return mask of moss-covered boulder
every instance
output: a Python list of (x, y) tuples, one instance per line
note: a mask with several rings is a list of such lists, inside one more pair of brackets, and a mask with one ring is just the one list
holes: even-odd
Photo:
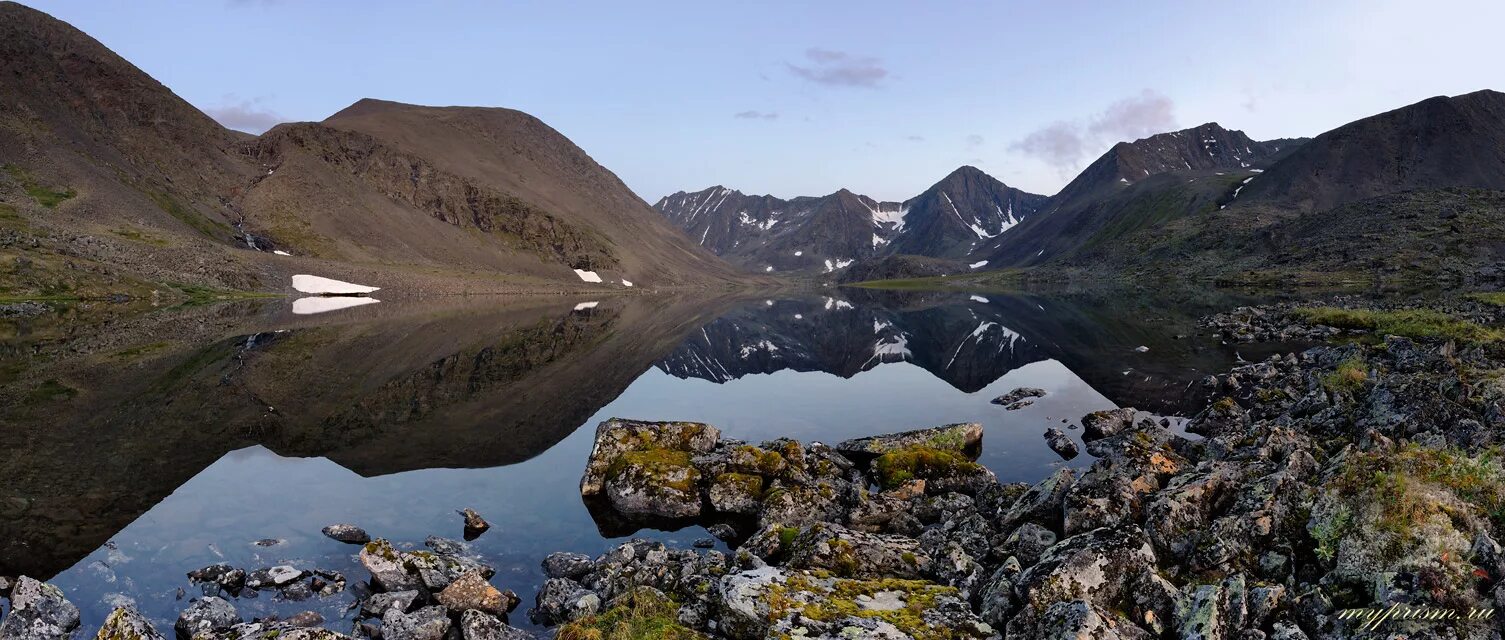
[(96, 640), (163, 640), (163, 638), (145, 617), (131, 607), (118, 607), (110, 614), (96, 636)]
[(673, 449), (648, 449), (623, 452), (607, 470), (603, 494), (617, 512), (630, 518), (692, 518), (700, 515), (702, 510), (701, 489), (702, 474), (692, 463), (690, 452)]
[(746, 473), (728, 472), (716, 476), (711, 482), (706, 494), (712, 506), (718, 513), (740, 515), (751, 515), (758, 512), (765, 490), (765, 481), (762, 476)]
[(974, 461), (981, 451), (983, 429), (979, 423), (959, 423), (886, 435), (871, 436), (843, 441), (835, 446), (836, 451), (855, 460), (864, 460), (902, 449), (918, 447), (961, 454)]
[(720, 438), (719, 430), (710, 425), (688, 422), (647, 422), (613, 418), (598, 425), (592, 450), (580, 486), (582, 496), (594, 496), (602, 493), (614, 467), (620, 472), (621, 458), (627, 453), (651, 451), (668, 451), (686, 453), (684, 459), (688, 462), (688, 454), (708, 452), (715, 448)]

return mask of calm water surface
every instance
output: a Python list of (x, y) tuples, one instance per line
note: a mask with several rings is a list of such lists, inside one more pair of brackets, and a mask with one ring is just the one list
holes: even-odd
[[(278, 564), (342, 571), (353, 584), (366, 577), (353, 548), (322, 537), (321, 526), (351, 522), (407, 548), (419, 548), (427, 535), (461, 538), (460, 508), (475, 508), (494, 526), (470, 545), (499, 572), (492, 582), (525, 598), (511, 622), (522, 627), (542, 576), (538, 562), (551, 551), (601, 552), (623, 538), (603, 536), (576, 489), (598, 423), (610, 417), (708, 422), (730, 437), (754, 442), (780, 437), (825, 441), (968, 420), (985, 425), (982, 461), (1005, 481), (1035, 482), (1061, 465), (1084, 467), (1091, 456), (1063, 462), (1040, 436), (1049, 425), (1070, 428), (1088, 411), (1131, 405), (1165, 415), (1181, 415), (1201, 402), (1199, 378), (1231, 364), (1237, 354), (1194, 327), (1198, 315), (1237, 303), (1225, 295), (1181, 297), (1111, 294), (881, 294), (856, 293), (751, 299), (640, 298), (569, 301), (374, 304), (316, 315), (293, 315), (290, 302), (176, 311), (59, 326), (40, 320), (8, 329), (6, 397), (14, 408), (0, 424), (0, 472), (13, 481), (0, 488), (0, 574), (24, 573), (62, 585), (93, 629), (118, 604), (132, 602), (165, 629), (197, 591), (184, 572), (219, 561), (252, 570)], [(235, 602), (244, 618), (318, 610), (334, 629), (347, 629), (353, 592), (287, 603), (269, 593)], [(1021, 386), (1040, 387), (1048, 394), (1022, 410), (1007, 411), (988, 400)], [(684, 546), (707, 533), (696, 528), (634, 533)]]

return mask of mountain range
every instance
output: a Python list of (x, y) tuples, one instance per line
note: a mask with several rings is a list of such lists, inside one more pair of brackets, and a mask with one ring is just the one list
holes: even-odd
[(1427, 100), (1353, 122), (1309, 139), (1257, 140), (1214, 123), (1115, 144), (1053, 196), (1027, 193), (966, 165), (903, 202), (884, 202), (843, 189), (829, 195), (786, 199), (719, 186), (665, 196), (650, 205), (561, 133), (528, 114), (503, 108), (419, 106), (365, 98), (319, 122), (282, 123), (258, 137), (227, 129), (88, 35), (39, 11), (0, 1), (0, 265), (0, 298), (144, 298), (206, 290), (286, 291), (292, 273), (313, 273), (399, 291), (447, 293), (770, 285), (790, 276), (840, 282), (1025, 270), (1033, 277), (1164, 277), (1252, 281), (1418, 276), (1454, 279), (1505, 277), (1505, 94), (1490, 90)]
[(972, 166), (962, 166), (919, 195), (903, 202), (881, 202), (843, 189), (827, 196), (780, 199), (769, 195), (751, 196), (719, 185), (693, 193), (680, 192), (661, 198), (653, 206), (700, 244), (743, 268), (767, 272), (812, 271), (831, 273), (859, 261), (894, 255), (921, 255), (946, 259), (961, 259), (971, 254), (979, 244), (1001, 235), (1039, 211), (1048, 198), (1012, 188)]
[[(1097, 277), (1133, 278), (1147, 275), (1234, 281), (1311, 280), (1406, 276), (1464, 279), (1505, 277), (1505, 93), (1486, 90), (1453, 97), (1437, 97), (1351, 123), (1309, 139), (1252, 140), (1247, 134), (1211, 123), (1114, 145), (1054, 195), (1045, 198), (1013, 189), (972, 167), (962, 167), (919, 196), (902, 203), (877, 203), (844, 190), (824, 198), (749, 198), (724, 187), (663, 197), (654, 207), (710, 249), (744, 268), (825, 272), (846, 269), (834, 277), (843, 282), (934, 276), (1022, 268), (1041, 278), (1084, 273)], [(839, 226), (828, 216), (802, 215), (782, 230), (744, 205), (751, 200), (765, 204), (761, 211), (812, 211), (834, 200), (853, 202)], [(874, 244), (869, 252), (857, 242), (861, 219), (871, 220)]]

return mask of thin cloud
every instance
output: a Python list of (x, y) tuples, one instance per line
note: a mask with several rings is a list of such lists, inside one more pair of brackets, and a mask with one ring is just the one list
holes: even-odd
[(261, 106), (261, 99), (235, 101), (234, 96), (227, 96), (226, 100), (220, 105), (204, 109), (205, 113), (225, 127), (258, 135), (280, 123), (288, 121), (285, 117)]
[(1067, 169), (1077, 166), (1082, 158), (1085, 145), (1080, 126), (1064, 121), (1050, 124), (1029, 134), (1023, 139), (1012, 144), (1010, 148), (1038, 158), (1059, 169)]
[(1176, 129), (1173, 100), (1148, 89), (1140, 94), (1117, 101), (1084, 122), (1057, 121), (1040, 128), (1012, 144), (1009, 149), (1038, 158), (1067, 175), (1080, 168), (1087, 152), (1126, 140), (1133, 140)]
[(1170, 98), (1146, 89), (1138, 96), (1123, 99), (1112, 104), (1089, 125), (1088, 130), (1092, 135), (1115, 140), (1131, 140), (1146, 137), (1175, 128), (1174, 103)]
[(806, 80), (822, 85), (875, 88), (889, 75), (889, 71), (884, 67), (879, 59), (874, 57), (854, 55), (845, 52), (815, 48), (811, 48), (804, 52), (809, 64), (803, 65), (786, 63), (791, 73)]
[(762, 120), (775, 120), (779, 118), (778, 112), (765, 112), (754, 110), (748, 110), (733, 114), (733, 117), (739, 119)]
[(971, 134), (966, 137), (966, 142), (969, 149), (975, 149), (982, 146), (985, 142), (985, 138), (979, 134)]
[(906, 137), (907, 140), (913, 142), (922, 142), (926, 140), (923, 136), (915, 135), (911, 135)]

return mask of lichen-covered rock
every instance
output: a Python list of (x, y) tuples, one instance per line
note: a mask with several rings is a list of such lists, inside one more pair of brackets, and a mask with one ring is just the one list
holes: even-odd
[(404, 613), (394, 608), (388, 609), (382, 619), (382, 640), (442, 640), (450, 629), (452, 623), (445, 608), (441, 606), (431, 606), (419, 609), (411, 613)]
[(718, 604), (722, 632), (736, 640), (794, 636), (817, 637), (964, 638), (989, 638), (997, 635), (993, 628), (976, 617), (954, 589), (918, 580), (877, 579), (871, 580), (832, 578), (809, 572), (787, 572), (773, 566), (731, 574), (720, 580)]
[(719, 514), (748, 515), (757, 513), (760, 508), (764, 490), (764, 478), (759, 475), (731, 472), (716, 475), (706, 493), (711, 505)]
[(646, 422), (612, 418), (598, 425), (593, 446), (580, 487), (582, 496), (594, 496), (604, 492), (613, 465), (617, 465), (625, 453), (661, 450), (689, 453), (704, 453), (713, 450), (720, 438), (719, 430), (709, 425), (687, 422)]
[(759, 511), (759, 527), (765, 527), (775, 524), (782, 524), (794, 526), (818, 522), (842, 521), (851, 501), (843, 499), (855, 494), (856, 487), (844, 482), (829, 482), (786, 485), (779, 481), (766, 493)]
[(467, 610), (462, 614), (459, 626), (463, 640), (533, 640), (535, 636), (523, 630), (510, 626), (496, 617), (476, 610)]
[(96, 640), (163, 640), (163, 636), (153, 627), (149, 621), (132, 607), (118, 607), (107, 617), (104, 624), (96, 636)]
[(1088, 414), (1081, 419), (1081, 424), (1083, 429), (1082, 438), (1084, 442), (1089, 442), (1112, 436), (1132, 425), (1136, 415), (1136, 410), (1132, 408), (1121, 408), (1117, 409), (1099, 411)]
[[(922, 550), (919, 541), (902, 536), (864, 533), (831, 523), (815, 523), (803, 529), (782, 547), (784, 566), (793, 569), (826, 570), (842, 577), (875, 578), (879, 577), (916, 578), (926, 575), (932, 559)], [(787, 535), (781, 528), (774, 535)]]
[(1003, 514), (1000, 519), (1000, 527), (1005, 530), (1010, 530), (1026, 522), (1034, 522), (1054, 531), (1062, 531), (1062, 510), (1063, 500), (1075, 482), (1075, 472), (1068, 468), (1062, 468), (1021, 495)]
[(606, 472), (603, 493), (617, 512), (630, 518), (652, 517), (673, 519), (692, 518), (701, 515), (701, 472), (693, 465), (688, 452), (669, 449), (624, 451)]
[(997, 551), (997, 555), (1004, 557), (1014, 556), (1024, 566), (1031, 566), (1037, 563), (1043, 553), (1058, 541), (1057, 535), (1052, 531), (1036, 523), (1028, 522), (1023, 524), (1007, 536)]
[(1115, 613), (1083, 600), (1056, 601), (1040, 613), (1030, 611), (1017, 617), (1008, 624), (1007, 630), (1009, 638), (1027, 638), (1043, 640), (1148, 640), (1155, 636)]
[(548, 578), (562, 578), (577, 579), (590, 572), (593, 567), (592, 559), (584, 554), (565, 552), (556, 552), (545, 557), (540, 566)]
[(476, 571), (470, 571), (454, 580), (437, 595), (436, 600), (452, 612), (478, 611), (496, 616), (506, 615), (518, 602), (505, 597), (502, 591), (492, 585)]
[(80, 625), (80, 611), (67, 599), (58, 587), (21, 575), (10, 591), (10, 612), (0, 623), (0, 640), (60, 640), (67, 637)]
[(359, 559), (364, 568), (370, 573), (373, 585), (382, 590), (390, 592), (413, 590), (419, 587), (421, 583), (416, 575), (410, 573), (404, 563), (402, 555), (397, 551), (384, 539), (376, 539), (366, 544), (359, 555)]
[(201, 598), (191, 603), (189, 607), (180, 613), (175, 628), (180, 637), (190, 638), (203, 634), (210, 634), (225, 631), (243, 621), (231, 603), (221, 598), (211, 596)]
[(405, 612), (411, 609), (420, 594), (415, 590), (379, 593), (371, 595), (362, 602), (360, 607), (361, 613), (364, 617), (377, 618), (383, 617), (387, 610), (393, 608)]
[[(1085, 600), (1096, 606), (1108, 610), (1127, 611), (1133, 608), (1135, 586), (1144, 583), (1155, 570), (1156, 557), (1149, 544), (1136, 529), (1099, 529), (1064, 539), (1046, 551), (1037, 564), (1024, 570), (1016, 584), (1016, 592), (1022, 600), (1039, 613), (1059, 601)], [(1165, 610), (1160, 616), (1165, 617), (1171, 614)]]
[(847, 440), (836, 445), (835, 450), (843, 455), (857, 459), (867, 459), (901, 449), (919, 447), (961, 453), (975, 460), (980, 451), (983, 433), (982, 425), (976, 423), (960, 423), (893, 434), (866, 437)]
[(537, 593), (534, 608), (529, 611), (529, 617), (534, 623), (544, 625), (554, 625), (564, 623), (597, 613), (601, 609), (602, 601), (601, 597), (572, 580), (564, 578), (550, 578)]

